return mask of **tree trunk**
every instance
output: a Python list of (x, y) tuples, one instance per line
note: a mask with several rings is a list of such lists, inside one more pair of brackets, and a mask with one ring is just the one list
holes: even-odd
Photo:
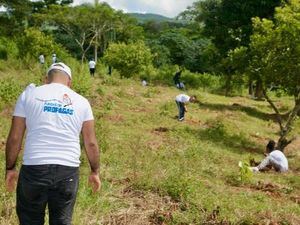
[(248, 93), (251, 97), (253, 94), (253, 82), (251, 81), (249, 81), (248, 86)]
[(286, 124), (283, 128), (280, 133), (280, 137), (277, 144), (277, 148), (282, 151), (285, 150), (283, 149), (295, 139), (293, 138), (289, 140), (287, 138), (288, 135), (292, 129), (295, 121), (299, 112), (300, 112), (300, 102), (299, 95), (300, 93), (298, 93), (298, 95), (295, 99), (295, 105), (288, 118)]
[(95, 38), (94, 53), (94, 58), (95, 62), (97, 62), (98, 54), (98, 37)]
[(261, 80), (257, 80), (255, 90), (255, 98), (258, 100), (262, 100), (264, 96), (263, 89), (262, 81)]
[(225, 96), (228, 96), (231, 91), (232, 87), (231, 86), (232, 80), (232, 76), (231, 74), (227, 74), (226, 76), (225, 89)]

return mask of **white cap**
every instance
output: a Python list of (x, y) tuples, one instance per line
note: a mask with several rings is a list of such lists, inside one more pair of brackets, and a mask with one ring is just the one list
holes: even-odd
[(66, 73), (70, 78), (71, 80), (72, 78), (72, 76), (70, 66), (69, 68), (66, 64), (59, 62), (61, 63), (55, 63), (50, 66), (47, 72), (47, 76), (48, 75), (50, 71), (54, 69), (62, 71)]

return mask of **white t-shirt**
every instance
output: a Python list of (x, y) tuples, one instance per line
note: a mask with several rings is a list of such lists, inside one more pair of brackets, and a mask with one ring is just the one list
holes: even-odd
[(256, 170), (261, 170), (265, 168), (266, 166), (271, 165), (277, 170), (281, 172), (285, 172), (288, 171), (288, 161), (286, 157), (282, 152), (278, 150), (274, 150), (256, 167), (258, 169)]
[(283, 153), (283, 152), (279, 150), (274, 150), (276, 151), (272, 151), (269, 155), (269, 156), (273, 162), (277, 163), (279, 165), (280, 169), (280, 171), (287, 171), (288, 169), (288, 161), (286, 157)]
[(189, 102), (190, 98), (188, 95), (182, 94), (178, 94), (180, 95), (177, 95), (175, 100), (178, 102), (180, 102), (184, 103)]
[(89, 62), (89, 67), (90, 69), (94, 69), (96, 65), (96, 62), (92, 60), (90, 61)]
[(39, 58), (41, 64), (44, 64), (45, 62), (45, 60), (44, 55), (40, 55)]
[(81, 132), (82, 126), (84, 121), (94, 120), (93, 115), (89, 101), (63, 84), (56, 83), (52, 83), (37, 87), (33, 85), (29, 85), (23, 93), (19, 97), (13, 115), (26, 118), (26, 126), (27, 132), (23, 160), (23, 165), (32, 165), (55, 164), (63, 165), (67, 166), (78, 167), (80, 163), (79, 159), (81, 154), (79, 137)]

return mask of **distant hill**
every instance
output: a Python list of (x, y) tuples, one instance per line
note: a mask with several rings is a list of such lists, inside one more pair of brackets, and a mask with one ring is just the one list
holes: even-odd
[(148, 21), (165, 22), (177, 22), (176, 19), (163, 16), (158, 14), (146, 13), (145, 14), (141, 13), (127, 13), (130, 15), (135, 18), (140, 22), (143, 23)]

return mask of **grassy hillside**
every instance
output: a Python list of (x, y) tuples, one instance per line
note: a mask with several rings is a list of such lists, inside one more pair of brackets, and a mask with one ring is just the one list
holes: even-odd
[[(250, 157), (258, 161), (263, 158), (263, 149), (269, 138), (276, 138), (278, 129), (272, 119), (272, 112), (266, 102), (252, 100), (246, 97), (225, 97), (196, 90), (189, 90), (187, 94), (197, 94), (201, 103), (188, 106), (189, 111), (184, 122), (178, 122), (175, 118), (178, 112), (173, 98), (181, 92), (172, 87), (155, 86), (143, 87), (136, 81), (116, 78), (98, 74), (98, 77), (92, 79), (92, 89), (89, 95), (96, 119), (97, 136), (102, 150), (101, 163), (102, 191), (94, 196), (86, 183), (89, 171), (86, 157), (82, 154), (81, 178), (74, 218), (74, 225), (119, 224), (137, 225), (158, 224), (291, 224), (295, 225), (300, 224), (300, 164), (299, 138), (286, 149), (291, 171), (283, 175), (272, 172), (249, 175), (239, 173), (238, 161), (248, 161)], [(1, 185), (0, 224), (17, 224), (15, 212), (15, 195), (5, 192)], [(2, 108), (0, 120), (1, 170), (1, 179), (4, 180), (4, 146), (10, 123), (13, 101)], [(34, 78), (29, 74), (42, 75), (41, 70), (37, 67), (19, 70), (6, 67), (0, 69), (0, 78), (9, 75), (24, 85)], [(293, 101), (288, 97), (284, 97), (276, 102), (284, 112)], [(299, 121), (295, 129), (295, 134), (300, 131)]]

